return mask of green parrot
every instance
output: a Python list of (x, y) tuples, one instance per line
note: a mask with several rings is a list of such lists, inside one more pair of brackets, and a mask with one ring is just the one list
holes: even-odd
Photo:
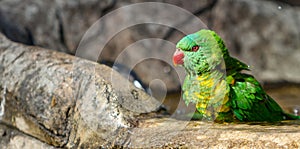
[(174, 65), (183, 65), (187, 74), (186, 75), (182, 88), (183, 92), (183, 99), (187, 105), (190, 103), (195, 103), (197, 110), (201, 116), (202, 119), (213, 120), (216, 122), (231, 122), (235, 121), (246, 122), (263, 122), (261, 121), (273, 122), (285, 120), (289, 120), (300, 119), (300, 116), (297, 116), (284, 112), (278, 104), (268, 95), (266, 93), (260, 84), (252, 75), (241, 72), (244, 71), (249, 71), (249, 66), (235, 58), (231, 57), (222, 39), (213, 31), (204, 29), (195, 33), (185, 36), (177, 43), (175, 52), (173, 56), (173, 61)]

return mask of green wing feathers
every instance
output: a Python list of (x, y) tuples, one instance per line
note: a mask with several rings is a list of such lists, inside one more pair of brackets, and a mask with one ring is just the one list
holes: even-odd
[(253, 76), (246, 74), (239, 73), (234, 76), (235, 82), (230, 85), (230, 93), (231, 105), (233, 113), (236, 118), (241, 121), (279, 121), (287, 119), (299, 119), (299, 117), (284, 113), (280, 106), (269, 96), (265, 92), (257, 80)]

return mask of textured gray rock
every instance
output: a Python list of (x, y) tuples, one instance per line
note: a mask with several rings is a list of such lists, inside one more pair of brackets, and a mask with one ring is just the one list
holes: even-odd
[[(229, 48), (235, 55), (251, 65), (255, 75), (259, 80), (264, 81), (280, 82), (284, 81), (295, 82), (300, 82), (298, 65), (299, 61), (297, 58), (299, 54), (299, 14), (299, 2), (296, 0), (280, 1), (264, 1), (256, 0), (252, 1), (240, 0), (218, 0), (216, 7), (212, 7), (203, 13), (196, 14), (202, 21), (215, 30), (224, 38)], [(2, 0), (0, 3), (0, 29), (10, 38), (23, 43), (32, 44), (56, 50), (74, 54), (79, 42), (86, 30), (102, 16), (118, 8), (141, 1), (129, 0), (123, 1), (105, 0), (74, 1), (70, 0), (64, 1), (59, 0), (48, 2), (44, 2), (36, 0), (21, 1)], [(141, 25), (133, 26), (122, 31), (109, 42), (106, 47), (101, 56), (101, 60), (108, 60), (113, 61), (118, 57), (124, 48), (139, 40), (147, 38), (163, 38), (175, 43), (184, 35), (178, 32), (169, 33), (167, 27), (153, 24)], [(171, 65), (161, 61), (149, 60), (145, 60), (137, 64), (134, 69), (146, 85), (151, 84), (152, 79), (158, 79), (162, 80), (168, 90), (176, 90), (180, 89), (178, 77)], [(177, 1), (165, 1), (157, 0), (157, 2), (163, 2), (176, 5), (191, 12), (202, 12), (200, 10), (212, 1), (200, 1), (200, 2), (176, 0)], [(126, 52), (126, 66), (138, 63), (133, 60), (144, 56), (146, 54), (134, 52)], [(137, 14), (135, 10), (118, 16), (118, 20), (124, 18), (131, 19)], [(116, 24), (106, 22), (105, 30), (114, 30)], [(191, 23), (189, 20), (179, 25), (186, 28), (190, 28)], [(169, 60), (171, 52), (164, 52), (159, 54)], [(172, 46), (156, 46), (156, 48), (165, 49), (172, 49)], [(147, 12), (152, 16), (157, 15), (155, 11)], [(172, 16), (171, 12), (166, 11), (163, 15)], [(143, 47), (146, 47), (152, 43), (145, 41)], [(174, 18), (166, 17), (166, 19), (175, 20)], [(181, 73), (178, 75), (182, 76), (185, 74)]]
[(300, 23), (300, 11), (299, 7), (294, 7), (281, 3), (277, 3), (273, 1), (265, 1), (255, 0), (251, 1), (243, 0), (228, 0), (230, 1), (221, 0), (214, 9), (215, 25), (214, 29), (224, 37), (226, 44), (231, 51), (232, 52), (241, 59), (248, 63), (252, 68), (254, 75), (259, 79), (263, 81), (276, 82), (288, 81), (289, 82), (300, 82), (300, 75), (299, 77), (300, 70), (298, 66), (300, 62), (299, 56), (300, 54), (300, 33), (299, 29)]
[(46, 2), (35, 0), (24, 1), (20, 0), (13, 1), (9, 0), (2, 0), (0, 3), (0, 14), (1, 18), (0, 25), (2, 31), (15, 41), (22, 42), (28, 44), (32, 44), (51, 49), (55, 49), (61, 51), (69, 53), (75, 53), (76, 47), (85, 31), (102, 15), (102, 11), (114, 4), (112, 0), (98, 1), (100, 0), (79, 1), (67, 0), (68, 1), (60, 0), (50, 1)]
[[(74, 54), (77, 47), (82, 37), (89, 27), (90, 27), (102, 16), (108, 12), (127, 5), (142, 1), (135, 1), (130, 0), (126, 1), (102, 0), (76, 1), (71, 0), (63, 1), (59, 0), (48, 2), (43, 2), (36, 0), (30, 0), (25, 2), (5, 0), (0, 1), (0, 14), (1, 18), (0, 23), (3, 32), (11, 39), (16, 41), (25, 43)], [(139, 62), (134, 60), (150, 55), (161, 55), (167, 62), (171, 62), (171, 58), (173, 47), (165, 46), (163, 47), (158, 45), (152, 48), (158, 48), (166, 52), (160, 53), (148, 52), (148, 53), (132, 52), (126, 53), (126, 66), (139, 63), (134, 69), (143, 82), (148, 85), (155, 79), (159, 79), (164, 82), (168, 90), (178, 90), (180, 86), (177, 74), (171, 66), (165, 62), (155, 60), (151, 60)], [(155, 24), (144, 24), (142, 25), (132, 26), (121, 32), (114, 38), (108, 44), (101, 55), (101, 60), (112, 61), (116, 59), (125, 48), (136, 41), (147, 38), (158, 38), (163, 39), (168, 30), (168, 27)], [(146, 15), (140, 14), (139, 10), (121, 14), (116, 17), (117, 21), (123, 18), (131, 19), (139, 15), (140, 18), (159, 15), (164, 16), (171, 21), (178, 19), (177, 14), (167, 11), (157, 13), (155, 10), (149, 9)], [(180, 0), (172, 1), (167, 1), (157, 0), (157, 2), (163, 2), (175, 5), (193, 12), (197, 11), (206, 5), (209, 1), (202, 1), (195, 3), (191, 0), (187, 1)], [(118, 23), (107, 22), (103, 28), (106, 30), (114, 30)], [(173, 42), (179, 40), (181, 34), (177, 33), (178, 36), (173, 36)], [(188, 26), (184, 28), (190, 28), (190, 33), (195, 30)], [(153, 45), (148, 41), (143, 42), (148, 45)], [(164, 70), (163, 73), (157, 73), (157, 70)], [(155, 87), (155, 83), (152, 82), (152, 87)], [(206, 17), (202, 17), (206, 21)], [(193, 27), (198, 29), (198, 26)]]
[[(1, 35), (0, 38), (0, 70), (1, 117), (1, 121), (26, 133), (54, 146), (61, 147), (69, 147), (89, 145), (103, 146), (112, 144), (113, 142), (118, 145), (124, 142), (128, 134), (127, 130), (135, 125), (137, 121), (135, 117), (141, 113), (145, 113), (153, 111), (159, 107), (160, 103), (139, 89), (136, 88), (120, 75), (108, 67), (60, 53), (35, 47), (29, 47), (11, 42)], [(117, 140), (121, 132), (124, 136)]]
[(34, 148), (39, 149), (54, 149), (55, 147), (49, 145), (37, 139), (27, 135), (15, 129), (9, 127), (3, 124), (0, 124), (0, 145), (1, 149), (30, 149)]

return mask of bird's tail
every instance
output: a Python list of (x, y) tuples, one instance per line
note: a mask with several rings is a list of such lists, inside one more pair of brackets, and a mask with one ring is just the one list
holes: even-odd
[(300, 120), (300, 116), (298, 116), (288, 113), (284, 112), (285, 119), (288, 120)]

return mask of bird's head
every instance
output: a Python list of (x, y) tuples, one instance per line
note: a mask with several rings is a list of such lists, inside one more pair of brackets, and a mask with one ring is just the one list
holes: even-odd
[(183, 65), (188, 72), (189, 73), (197, 74), (201, 74), (210, 71), (214, 69), (222, 63), (223, 57), (224, 52), (227, 52), (227, 49), (226, 49), (222, 40), (215, 32), (208, 30), (201, 30), (197, 32), (184, 37), (178, 42), (176, 46), (176, 50), (173, 56), (173, 61), (174, 65)]

